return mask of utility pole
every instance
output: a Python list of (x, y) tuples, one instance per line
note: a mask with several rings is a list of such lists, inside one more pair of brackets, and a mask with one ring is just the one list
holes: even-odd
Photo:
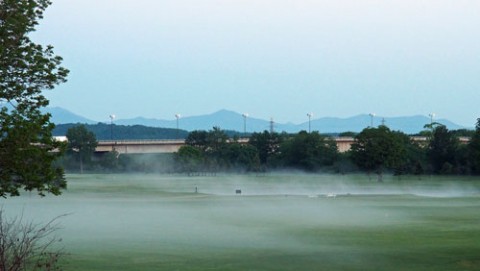
[(273, 117), (271, 117), (270, 124), (270, 133), (273, 134), (274, 132), (274, 121)]

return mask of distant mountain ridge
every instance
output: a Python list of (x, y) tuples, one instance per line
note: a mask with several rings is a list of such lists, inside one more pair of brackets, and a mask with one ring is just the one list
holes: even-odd
[(98, 123), (94, 121), (73, 113), (67, 110), (60, 107), (46, 107), (48, 108), (41, 110), (45, 113), (46, 111), (52, 115), (51, 120), (53, 123), (57, 124), (78, 123), (91, 124)]
[[(244, 117), (239, 113), (224, 109), (210, 114), (195, 116), (189, 116), (180, 118), (178, 124), (180, 129), (189, 131), (198, 130), (211, 130), (215, 125), (222, 129), (243, 132), (244, 126)], [(339, 133), (349, 131), (358, 132), (371, 125), (371, 117), (367, 114), (363, 114), (347, 118), (325, 117), (311, 120), (311, 130), (323, 133)], [(423, 130), (425, 125), (430, 123), (430, 117), (419, 115), (414, 116), (400, 117), (387, 117), (375, 116), (373, 119), (373, 126), (377, 126), (383, 123), (393, 130), (399, 130), (409, 134), (417, 133)], [(59, 107), (47, 108), (46, 112), (52, 113), (52, 122), (57, 124), (78, 123), (94, 124), (98, 122), (86, 118)], [(120, 119), (114, 120), (114, 123), (120, 125), (140, 125), (152, 127), (156, 127), (176, 129), (177, 125), (177, 119), (167, 120), (139, 117), (129, 119)], [(261, 132), (265, 130), (270, 130), (271, 125), (271, 121), (251, 117), (247, 117), (246, 122), (246, 132)], [(280, 132), (295, 133), (299, 131), (309, 129), (309, 123), (307, 121), (299, 124), (287, 123), (274, 123), (273, 127), (275, 131)], [(456, 124), (446, 119), (437, 119), (436, 122), (446, 125), (449, 129), (453, 130), (467, 128)]]

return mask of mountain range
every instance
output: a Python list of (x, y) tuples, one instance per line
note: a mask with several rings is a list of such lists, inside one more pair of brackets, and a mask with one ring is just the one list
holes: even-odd
[[(270, 130), (272, 124), (270, 120), (266, 120), (250, 117), (244, 118), (241, 114), (233, 111), (225, 110), (220, 110), (211, 114), (179, 118), (178, 123), (180, 129), (189, 131), (198, 130), (209, 130), (216, 126), (222, 129), (243, 132), (245, 123), (247, 132), (260, 132), (266, 130)], [(359, 132), (370, 125), (372, 120), (369, 114), (363, 114), (346, 118), (325, 117), (311, 120), (310, 125), (312, 131), (317, 131), (324, 133)], [(377, 126), (383, 123), (393, 130), (399, 130), (409, 134), (415, 134), (424, 129), (424, 125), (430, 123), (430, 117), (419, 115), (414, 116), (400, 117), (387, 117), (375, 116), (373, 119), (373, 126)], [(61, 107), (47, 107), (46, 112), (52, 113), (52, 121), (56, 124), (76, 123), (95, 124), (98, 122), (73, 113)], [(114, 124), (123, 125), (142, 125), (150, 127), (176, 128), (177, 124), (177, 120), (166, 120), (140, 117), (129, 119), (118, 119), (114, 120)], [(279, 123), (273, 122), (273, 129), (278, 132), (284, 132), (293, 133), (303, 130), (309, 131), (309, 122), (307, 121), (299, 124), (287, 123)], [(466, 128), (445, 119), (438, 119), (437, 122), (447, 126), (450, 130), (462, 129)]]

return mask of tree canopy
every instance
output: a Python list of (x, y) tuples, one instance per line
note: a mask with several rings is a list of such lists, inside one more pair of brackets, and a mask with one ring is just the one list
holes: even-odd
[(279, 152), (280, 145), (283, 141), (283, 137), (279, 134), (274, 132), (271, 133), (267, 131), (260, 133), (253, 133), (250, 138), (249, 143), (257, 149), (259, 155), (260, 163), (265, 166), (272, 162), (272, 160), (275, 160), (274, 156), (278, 156)]
[(468, 156), (469, 154), (469, 160), (471, 164), (472, 171), (477, 174), (479, 174), (480, 172), (480, 118), (477, 120), (475, 133), (473, 135), (469, 144), (469, 151)]
[(306, 131), (302, 131), (290, 138), (283, 143), (280, 148), (281, 156), (285, 167), (291, 167), (303, 169), (309, 171), (315, 171), (324, 166), (332, 166), (336, 160), (338, 151), (336, 144), (333, 140), (328, 139), (317, 132), (307, 133)]
[(40, 109), (47, 106), (49, 102), (47, 98), (42, 95), (42, 91), (52, 89), (58, 84), (65, 82), (69, 71), (61, 66), (62, 58), (54, 54), (52, 46), (43, 47), (30, 40), (29, 33), (34, 31), (45, 10), (52, 3), (47, 0), (0, 0), (0, 197), (19, 195), (19, 189), (23, 188), (28, 191), (37, 190), (40, 195), (48, 192), (58, 195), (66, 185), (62, 169), (54, 164), (62, 150), (62, 144), (52, 139), (52, 130), (54, 126), (50, 121), (50, 115), (41, 113)]
[(407, 156), (406, 155), (405, 140), (400, 133), (393, 132), (387, 127), (382, 125), (376, 128), (367, 128), (365, 129), (355, 137), (355, 142), (351, 147), (353, 161), (361, 168), (370, 172), (372, 171), (377, 173), (380, 181), (382, 180), (381, 176), (385, 169), (393, 169), (402, 165), (405, 161)]
[(456, 157), (457, 151), (459, 147), (459, 142), (457, 137), (443, 125), (439, 125), (433, 129), (432, 137), (429, 145), (427, 151), (427, 153), (434, 171), (436, 173), (453, 173), (453, 169), (456, 164)]
[(97, 142), (94, 132), (88, 131), (84, 125), (79, 125), (68, 129), (66, 136), (68, 140), (68, 152), (76, 157), (80, 165), (80, 172), (83, 172), (83, 166), (85, 162), (89, 162), (97, 146)]
[(227, 134), (218, 127), (214, 127), (209, 131), (192, 131), (185, 140), (186, 145), (181, 147), (174, 157), (178, 165), (177, 170), (189, 173), (210, 171), (215, 173), (217, 170), (238, 171), (257, 171), (260, 165), (257, 149), (251, 145), (243, 144), (233, 141), (229, 141)]

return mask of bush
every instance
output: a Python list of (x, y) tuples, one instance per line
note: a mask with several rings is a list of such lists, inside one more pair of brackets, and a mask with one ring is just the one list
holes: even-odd
[(35, 271), (40, 270), (44, 271), (61, 270), (59, 264), (59, 260), (64, 254), (58, 244), (62, 240), (54, 234), (59, 229), (57, 222), (60, 217), (55, 218), (43, 225), (30, 222), (24, 222), (22, 218), (7, 219), (4, 214), (3, 210), (0, 210), (0, 270), (18, 271), (31, 270)]

